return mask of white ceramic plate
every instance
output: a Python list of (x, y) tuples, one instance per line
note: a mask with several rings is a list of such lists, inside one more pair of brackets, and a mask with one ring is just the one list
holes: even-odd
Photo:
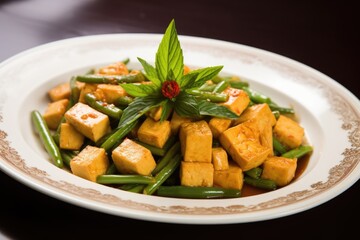
[(271, 97), (276, 102), (284, 106), (293, 106), (308, 139), (314, 150), (305, 172), (293, 183), (283, 188), (268, 193), (255, 196), (222, 200), (197, 200), (166, 198), (129, 193), (82, 179), (66, 171), (57, 168), (49, 159), (31, 125), (30, 113), (34, 108), (43, 112), (48, 101), (46, 91), (60, 82), (68, 81), (72, 75), (83, 73), (92, 67), (102, 66), (129, 57), (134, 67), (138, 67), (136, 57), (142, 57), (152, 63), (162, 35), (152, 34), (116, 34), (75, 38), (51, 43), (29, 50), (9, 59), (0, 65), (0, 169), (28, 186), (58, 199), (83, 207), (102, 212), (131, 218), (163, 222), (205, 224), (250, 222), (276, 218), (293, 214), (312, 208), (329, 200), (342, 193), (360, 178), (360, 152), (355, 150), (360, 148), (360, 101), (343, 87), (325, 75), (296, 61), (265, 51), (243, 45), (201, 38), (180, 36), (180, 40), (184, 53), (184, 57), (186, 65), (202, 67), (217, 65), (224, 65), (223, 73), (238, 75), (247, 78), (251, 87)]

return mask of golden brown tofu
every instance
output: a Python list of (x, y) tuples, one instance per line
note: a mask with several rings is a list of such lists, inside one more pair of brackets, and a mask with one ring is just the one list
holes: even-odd
[(180, 132), (179, 134), (182, 154), (185, 162), (204, 162), (211, 163), (212, 155), (212, 134), (210, 129), (206, 121), (203, 120), (195, 122), (183, 123), (180, 128)]
[(229, 95), (229, 99), (224, 103), (221, 104), (228, 108), (234, 112), (239, 115), (247, 108), (250, 102), (250, 99), (248, 95), (245, 91), (238, 89), (232, 88), (228, 88), (223, 92)]
[(213, 135), (214, 138), (218, 138), (220, 134), (229, 128), (232, 122), (232, 120), (231, 119), (219, 118), (213, 117), (209, 122), (209, 126)]
[(98, 70), (98, 74), (103, 75), (124, 75), (129, 74), (129, 72), (127, 66), (122, 62), (117, 62), (103, 67)]
[(269, 148), (270, 150), (270, 154), (272, 157), (273, 153), (273, 142), (272, 138), (273, 136), (272, 132), (272, 128), (276, 123), (276, 119), (273, 114), (268, 104), (257, 104), (247, 108), (234, 123), (234, 125), (236, 125), (249, 120), (256, 122), (258, 126), (260, 133), (260, 141), (261, 145), (262, 145)]
[(48, 94), (52, 102), (57, 101), (63, 99), (68, 99), (70, 95), (70, 86), (69, 82), (65, 82), (67, 83), (63, 83), (59, 84), (55, 87), (48, 91)]
[(180, 116), (174, 111), (172, 115), (172, 117), (170, 123), (171, 131), (173, 135), (174, 135), (178, 134), (181, 124), (186, 122), (190, 122), (192, 121), (191, 118), (184, 117)]
[(296, 169), (297, 167), (297, 158), (293, 159), (281, 157), (274, 156), (266, 159), (263, 164), (263, 169), (262, 173), (261, 178), (268, 179), (275, 181), (277, 186), (284, 186), (290, 183), (293, 178), (294, 178)]
[(48, 104), (47, 109), (46, 108), (44, 115), (43, 113), (43, 117), (49, 128), (49, 129), (56, 130), (59, 125), (63, 116), (66, 111), (69, 100), (67, 99), (63, 99)]
[(92, 108), (85, 104), (79, 102), (69, 109), (65, 114), (66, 121), (72, 125), (75, 129), (87, 137), (95, 142), (105, 135), (110, 129), (110, 124), (108, 116)]
[(257, 120), (259, 125), (259, 129), (262, 130), (263, 127), (269, 123), (273, 127), (276, 123), (276, 119), (269, 106), (268, 105), (268, 104), (263, 103), (265, 104), (256, 104), (247, 108), (234, 123), (234, 125), (237, 125), (243, 122), (253, 119)]
[(120, 97), (127, 96), (127, 94), (125, 90), (119, 85), (103, 84), (98, 84), (95, 93), (94, 93), (97, 98), (98, 99), (102, 101), (110, 104), (114, 104)]
[(284, 145), (291, 149), (295, 148), (301, 145), (303, 140), (304, 134), (304, 129), (296, 122), (288, 117), (281, 115), (278, 119), (273, 130), (274, 134), (279, 141)]
[(119, 145), (119, 146), (112, 151), (112, 158), (117, 169), (120, 173), (129, 174), (150, 175), (153, 170), (156, 166), (156, 163), (150, 151), (146, 148), (127, 138)]
[(80, 133), (73, 127), (68, 123), (62, 123), (61, 125), (59, 141), (60, 147), (62, 149), (75, 150), (79, 150), (81, 147), (84, 141), (84, 135), (83, 135)]
[(181, 185), (185, 186), (198, 187), (196, 186), (208, 187), (212, 187), (213, 185), (213, 181), (214, 169), (212, 164), (210, 163), (198, 162), (188, 162), (182, 161), (181, 164), (180, 171), (180, 175)]
[(137, 134), (140, 141), (156, 147), (163, 148), (164, 145), (169, 138), (171, 134), (170, 121), (154, 121), (152, 118), (148, 117), (141, 125), (139, 129)]
[(160, 106), (158, 107), (153, 108), (146, 114), (150, 117), (155, 121), (159, 121), (161, 118), (162, 110), (162, 106)]
[(88, 93), (94, 93), (96, 91), (97, 87), (98, 84), (93, 84), (85, 83), (82, 87), (81, 89), (79, 98), (79, 102), (84, 103), (86, 103), (85, 96)]
[(96, 182), (96, 178), (100, 175), (104, 174), (109, 166), (109, 161), (106, 154), (105, 150), (103, 148), (99, 148), (88, 145), (88, 146), (84, 148), (81, 152), (70, 161), (70, 167), (73, 174), (85, 179)]
[(233, 163), (229, 164), (229, 168), (226, 170), (215, 170), (214, 173), (214, 185), (228, 189), (236, 189), (241, 190), (243, 186), (243, 181), (244, 175), (242, 169), (236, 164)]
[(262, 146), (260, 143), (259, 136), (260, 136), (258, 127), (256, 123), (252, 121), (248, 121), (228, 129), (220, 135), (220, 142), (224, 148), (229, 154), (236, 163), (245, 171), (258, 166), (262, 164), (269, 154), (271, 150), (267, 147)]
[(225, 170), (229, 168), (228, 157), (227, 153), (222, 147), (212, 148), (212, 162), (215, 170)]

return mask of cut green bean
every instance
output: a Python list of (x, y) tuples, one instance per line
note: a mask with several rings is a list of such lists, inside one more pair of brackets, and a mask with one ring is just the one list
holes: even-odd
[(57, 167), (62, 168), (63, 166), (63, 160), (59, 149), (51, 135), (50, 130), (49, 130), (47, 125), (40, 112), (36, 110), (31, 111), (32, 121), (38, 133), (43, 144), (43, 145), (50, 156), (54, 163)]
[(299, 158), (313, 151), (313, 150), (312, 146), (304, 145), (303, 145), (291, 150), (283, 154), (282, 153), (282, 157), (291, 158)]
[(199, 98), (205, 100), (209, 100), (212, 102), (218, 103), (219, 102), (225, 102), (227, 101), (229, 97), (227, 94), (219, 93), (208, 92), (202, 91), (195, 89), (189, 89), (185, 90), (187, 93), (198, 97)]
[(67, 150), (60, 150), (63, 161), (64, 164), (68, 167), (70, 167), (70, 163), (71, 161), (77, 154), (76, 152)]
[(115, 164), (112, 162), (108, 168), (106, 172), (106, 175), (111, 175), (117, 173), (117, 169)]
[(150, 184), (144, 188), (143, 193), (147, 195), (151, 195), (168, 179), (180, 164), (181, 160), (182, 159), (181, 154), (177, 154), (177, 155), (173, 157), (169, 163), (156, 174), (154, 183)]
[(143, 184), (125, 184), (127, 185), (123, 185), (119, 188), (122, 190), (128, 191), (129, 192), (138, 193), (142, 193), (144, 188), (147, 186)]
[(203, 85), (198, 88), (197, 89), (201, 91), (204, 91), (211, 92), (215, 89), (216, 85), (217, 84), (212, 84), (204, 83)]
[(226, 81), (222, 81), (218, 83), (212, 92), (215, 93), (220, 93), (222, 92), (229, 86), (227, 82)]
[(164, 156), (166, 153), (166, 149), (153, 146), (149, 144), (141, 142), (136, 140), (135, 142), (139, 144), (140, 145), (141, 145), (149, 150), (150, 150), (150, 151), (153, 155), (160, 156)]
[(121, 96), (123, 97), (119, 97), (116, 101), (115, 105), (126, 106), (127, 106), (132, 102), (133, 102), (134, 99), (132, 97), (128, 96)]
[(242, 89), (248, 93), (250, 100), (256, 103), (265, 103), (269, 104), (272, 103), (271, 99), (268, 97), (248, 87), (243, 87)]
[(97, 178), (96, 182), (102, 184), (127, 184), (131, 183), (132, 184), (136, 183), (141, 184), (150, 184), (155, 182), (155, 178), (150, 176), (134, 175), (117, 175), (111, 174), (113, 175), (99, 175)]
[(279, 141), (274, 135), (273, 138), (273, 149), (281, 155), (287, 152), (287, 150), (285, 146), (281, 143)]
[(130, 58), (127, 58), (121, 61), (121, 62), (126, 65), (130, 62)]
[(155, 175), (163, 169), (180, 150), (180, 142), (176, 142), (166, 153), (163, 158), (160, 159), (157, 164), (155, 168), (152, 172), (152, 175)]
[(267, 179), (263, 179), (261, 178), (257, 179), (250, 177), (246, 176), (245, 175), (244, 180), (245, 183), (258, 188), (269, 190), (275, 190), (277, 187), (276, 183), (274, 181)]
[(70, 99), (73, 103), (74, 104), (78, 102), (80, 95), (80, 90), (77, 85), (77, 82), (75, 77), (72, 77), (70, 80), (70, 88), (71, 90), (70, 95)]
[(241, 191), (236, 189), (227, 189), (219, 187), (197, 187), (177, 186), (160, 186), (157, 191), (157, 195), (159, 196), (168, 197), (185, 198), (196, 199), (205, 199), (226, 198), (236, 198), (241, 197)]
[(280, 112), (277, 110), (273, 111), (272, 112), (276, 120), (280, 117)]
[(244, 172), (244, 173), (250, 177), (251, 177), (255, 179), (259, 179), (261, 176), (262, 172), (262, 168), (258, 167), (254, 167), (256, 168), (253, 168)]
[(98, 75), (94, 74), (88, 75), (82, 75), (76, 76), (76, 80), (80, 82), (90, 83), (99, 84), (103, 83), (108, 84), (129, 83), (137, 83), (145, 81), (145, 78), (143, 74), (139, 71), (135, 74), (131, 73), (132, 74), (122, 75)]
[(116, 128), (113, 132), (108, 135), (105, 136), (101, 139), (99, 141), (100, 144), (96, 144), (101, 146), (100, 147), (105, 149), (107, 151), (111, 149), (114, 145), (120, 141), (130, 132), (133, 127), (135, 127), (139, 120), (136, 120), (132, 122), (121, 127)]
[(282, 114), (294, 114), (295, 112), (293, 108), (288, 108), (277, 106), (276, 104), (272, 103), (270, 103), (269, 106), (272, 111), (277, 111)]
[(120, 119), (121, 115), (122, 115), (122, 110), (114, 105), (112, 104), (108, 104), (102, 101), (98, 100), (97, 100), (95, 95), (91, 93), (87, 93), (86, 95), (85, 93), (85, 99), (86, 101), (89, 105), (90, 106), (96, 110), (105, 114), (115, 119)]

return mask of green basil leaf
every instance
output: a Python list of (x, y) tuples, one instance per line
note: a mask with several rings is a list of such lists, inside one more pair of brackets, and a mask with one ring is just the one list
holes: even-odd
[(169, 99), (168, 99), (164, 101), (162, 105), (162, 111), (160, 121), (162, 121), (167, 120), (173, 108), (174, 104), (174, 102), (173, 102)]
[(219, 105), (215, 103), (204, 100), (200, 100), (202, 101), (199, 101), (199, 110), (201, 115), (205, 115), (222, 118), (226, 118), (235, 119), (239, 117), (239, 116), (224, 106)]
[(157, 92), (157, 90), (156, 86), (152, 85), (144, 84), (120, 84), (121, 87), (125, 89), (126, 92), (130, 95), (134, 97), (144, 97), (150, 95), (151, 95)]
[(196, 79), (192, 82), (189, 83), (188, 87), (198, 87), (202, 85), (207, 81), (212, 79), (215, 76), (222, 70), (223, 66), (215, 66), (211, 67), (208, 67), (195, 70), (192, 71), (187, 74), (197, 74), (197, 75)]
[(198, 100), (193, 96), (182, 91), (177, 97), (176, 100), (174, 109), (179, 116), (188, 117), (198, 117), (201, 115), (200, 114), (198, 106)]
[(153, 84), (159, 87), (161, 86), (161, 82), (158, 77), (156, 69), (150, 64), (145, 61), (145, 60), (138, 57), (139, 62), (140, 62), (144, 69), (146, 78), (150, 80)]
[(133, 102), (129, 104), (129, 105), (123, 112), (118, 126), (121, 127), (131, 123), (140, 117), (151, 109), (155, 107), (160, 106), (164, 99), (157, 96), (148, 96), (144, 97), (139, 97), (135, 98)]
[(168, 75), (170, 69), (172, 69), (174, 73), (175, 79), (170, 79), (179, 82), (183, 74), (183, 67), (184, 69), (183, 60), (183, 55), (179, 40), (178, 39), (177, 32), (175, 26), (175, 22), (176, 21), (172, 20), (167, 28), (160, 44), (159, 45), (156, 55), (156, 60), (155, 64), (156, 66), (157, 74), (161, 82), (165, 81)]
[(191, 72), (183, 76), (180, 82), (180, 88), (186, 89), (186, 88), (194, 83), (198, 76), (198, 73), (194, 71), (192, 72)]

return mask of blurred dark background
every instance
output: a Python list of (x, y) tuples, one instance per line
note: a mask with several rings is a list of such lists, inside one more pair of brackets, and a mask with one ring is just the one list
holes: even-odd
[[(113, 0), (63, 0), (59, 1), (43, 0), (0, 0), (0, 62), (24, 50), (49, 42), (72, 37), (108, 33), (163, 33), (169, 21), (174, 17), (179, 35), (187, 35), (217, 39), (239, 43), (266, 50), (294, 59), (316, 69), (332, 78), (344, 86), (359, 98), (360, 94), (359, 81), (359, 26), (358, 8), (351, 1), (287, 1), (283, 0), (267, 1), (256, 0), (220, 1), (192, 0), (174, 1), (156, 0), (152, 1), (140, 0), (117, 1)], [(300, 238), (343, 239), (344, 235), (358, 232), (354, 227), (359, 214), (359, 181), (341, 195), (317, 207), (295, 215), (262, 222), (211, 226), (170, 224), (141, 221), (112, 216), (73, 206), (44, 195), (21, 184), (0, 171), (1, 200), (0, 215), (0, 232), (11, 239), (35, 239), (86, 238), (91, 239), (128, 236), (165, 238), (182, 237), (194, 237), (210, 238), (215, 236), (237, 238)]]

